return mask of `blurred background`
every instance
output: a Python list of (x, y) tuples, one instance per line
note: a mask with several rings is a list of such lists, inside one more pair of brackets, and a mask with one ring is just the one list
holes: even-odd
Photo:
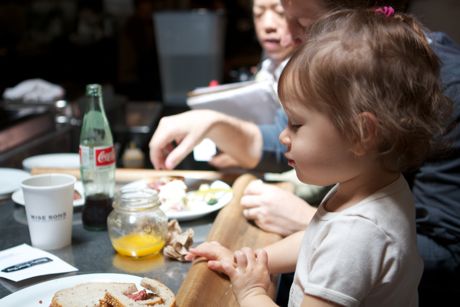
[[(16, 102), (0, 101), (0, 166), (20, 167), (23, 159), (34, 154), (50, 152), (77, 152), (85, 86), (90, 83), (103, 84), (105, 106), (114, 136), (120, 167), (123, 154), (130, 147), (140, 148), (146, 157), (143, 166), (151, 167), (148, 158), (148, 142), (161, 116), (186, 111), (186, 93), (196, 87), (207, 86), (212, 79), (222, 83), (244, 81), (251, 77), (251, 72), (262, 56), (253, 28), (251, 1), (245, 0), (0, 0), (0, 92), (17, 85), (24, 80), (40, 78), (65, 89), (65, 96), (51, 106), (23, 104)], [(407, 12), (415, 14), (430, 30), (446, 32), (458, 42), (460, 41), (460, 0), (409, 0), (407, 6)]]
[(222, 13), (224, 41), (223, 48), (224, 64), (221, 81), (230, 81), (232, 70), (251, 66), (257, 64), (261, 52), (253, 30), (251, 5), (250, 1), (240, 0), (77, 0), (1, 0), (0, 5), (0, 69), (3, 73), (0, 79), (0, 90), (13, 86), (23, 80), (39, 77), (60, 85), (66, 89), (67, 99), (71, 100), (83, 93), (84, 84), (91, 82), (110, 83), (116, 92), (125, 95), (131, 99), (142, 100), (151, 99), (162, 100), (155, 30), (152, 16), (156, 12), (176, 10), (184, 11), (204, 9)]
[[(66, 89), (67, 99), (71, 100), (82, 94), (84, 84), (89, 82), (110, 83), (116, 92), (136, 100), (162, 100), (161, 84), (157, 44), (153, 19), (153, 13), (167, 10), (184, 11), (203, 9), (221, 13), (223, 22), (223, 62), (221, 82), (236, 81), (246, 68), (258, 63), (261, 50), (254, 35), (251, 13), (251, 1), (243, 0), (1, 0), (0, 8), (0, 91), (12, 86), (23, 80), (39, 77), (60, 85)], [(410, 0), (407, 9), (416, 15), (432, 30), (443, 30), (460, 42), (460, 28), (457, 24), (460, 17), (460, 0)]]

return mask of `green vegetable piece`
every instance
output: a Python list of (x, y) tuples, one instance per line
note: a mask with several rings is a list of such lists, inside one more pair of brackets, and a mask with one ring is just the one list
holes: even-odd
[(209, 205), (214, 205), (219, 201), (215, 198), (212, 198), (208, 200), (207, 203)]

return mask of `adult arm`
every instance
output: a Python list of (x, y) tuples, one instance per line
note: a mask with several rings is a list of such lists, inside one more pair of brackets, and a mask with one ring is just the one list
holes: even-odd
[[(256, 126), (260, 130), (256, 133), (261, 136), (262, 142), (258, 156), (256, 165), (249, 167), (258, 171), (271, 172), (283, 172), (290, 169), (284, 156), (284, 153), (286, 149), (279, 140), (279, 135), (287, 125), (287, 118), (284, 110), (280, 107), (277, 111), (273, 123)], [(242, 167), (246, 167), (233, 158), (228, 152), (225, 151), (212, 158), (210, 164), (217, 168)]]
[(262, 137), (259, 130), (255, 124), (245, 121), (211, 110), (193, 110), (176, 115), (164, 117), (160, 120), (159, 124), (149, 144), (150, 150), (150, 158), (155, 168), (160, 169), (173, 169), (192, 151), (195, 146), (205, 138), (209, 138), (214, 141), (219, 149), (233, 157), (242, 167), (251, 168), (255, 166), (260, 160), (262, 148)]
[(258, 127), (262, 136), (262, 153), (258, 163), (254, 169), (266, 172), (283, 172), (289, 170), (290, 168), (284, 155), (286, 148), (279, 140), (280, 133), (286, 128), (288, 120), (283, 108), (279, 108), (275, 116), (273, 124), (260, 125)]

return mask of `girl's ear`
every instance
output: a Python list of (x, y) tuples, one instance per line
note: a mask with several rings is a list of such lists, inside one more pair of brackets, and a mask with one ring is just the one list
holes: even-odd
[(359, 130), (359, 134), (358, 138), (353, 146), (352, 150), (355, 155), (361, 156), (369, 152), (374, 150), (377, 144), (378, 130), (378, 121), (376, 117), (373, 113), (367, 112), (362, 112), (357, 116), (356, 124)]

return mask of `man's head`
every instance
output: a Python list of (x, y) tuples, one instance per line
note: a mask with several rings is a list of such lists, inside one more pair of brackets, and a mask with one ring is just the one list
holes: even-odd
[(341, 0), (281, 0), (282, 5), (283, 5), (290, 32), (290, 33), (282, 38), (282, 45), (299, 45), (305, 41), (306, 37), (305, 35), (308, 29), (318, 18), (331, 11), (346, 8), (363, 8), (376, 6), (389, 5), (393, 6), (396, 10), (404, 10), (407, 0)]
[(269, 58), (277, 64), (279, 64), (292, 54), (295, 48), (295, 45), (281, 45), (281, 39), (284, 37), (289, 35), (289, 29), (284, 15), (284, 11), (279, 0), (253, 0), (253, 16), (255, 28), (258, 40), (266, 55)]

